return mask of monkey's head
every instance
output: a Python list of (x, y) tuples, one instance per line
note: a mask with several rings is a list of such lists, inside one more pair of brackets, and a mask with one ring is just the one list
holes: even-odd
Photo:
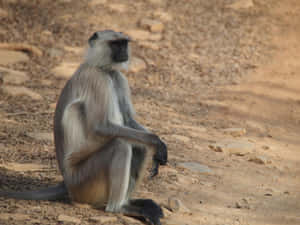
[(89, 47), (86, 58), (87, 63), (93, 66), (101, 67), (109, 69), (127, 68), (130, 56), (130, 49), (129, 44), (130, 38), (122, 33), (109, 30), (100, 31), (96, 32), (88, 39)]

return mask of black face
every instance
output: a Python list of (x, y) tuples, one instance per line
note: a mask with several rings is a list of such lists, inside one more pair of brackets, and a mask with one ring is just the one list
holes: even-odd
[(119, 63), (124, 62), (128, 60), (128, 40), (115, 40), (117, 41), (112, 41), (111, 40), (110, 45), (112, 52), (112, 60), (115, 62)]

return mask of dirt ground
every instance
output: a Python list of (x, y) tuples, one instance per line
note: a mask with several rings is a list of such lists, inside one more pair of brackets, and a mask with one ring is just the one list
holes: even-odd
[[(300, 224), (300, 140), (298, 136), (300, 129), (300, 60), (300, 2), (296, 0), (222, 0), (173, 1), (153, 0), (111, 0), (85, 0), (81, 1), (69, 0), (0, 0), (0, 54), (2, 43), (23, 43), (35, 48), (25, 48), (27, 60), (0, 66), (0, 190), (26, 190), (53, 185), (62, 179), (57, 168), (52, 135), (54, 108), (61, 89), (82, 58), (88, 37), (96, 30), (112, 29), (133, 35), (132, 54), (138, 61), (126, 75), (131, 86), (134, 105), (137, 112), (137, 120), (162, 137), (168, 145), (169, 155), (169, 164), (161, 168), (159, 176), (151, 180), (145, 178), (135, 195), (153, 199), (163, 206), (165, 213), (162, 223), (170, 225), (281, 225)], [(25, 201), (0, 198), (0, 224), (143, 224), (125, 216), (110, 214), (82, 205), (71, 204), (67, 200), (58, 202), (38, 201)], [(28, 79), (21, 82), (6, 78), (1, 67), (23, 72)], [(152, 30), (151, 25), (143, 25), (142, 18), (153, 19), (158, 26)], [(177, 208), (168, 203), (168, 199), (182, 202)], [(24, 88), (28, 91), (17, 94), (14, 88)]]

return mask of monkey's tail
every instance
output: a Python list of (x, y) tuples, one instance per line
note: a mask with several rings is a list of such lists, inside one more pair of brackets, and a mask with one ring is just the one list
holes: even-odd
[(63, 199), (67, 196), (68, 192), (64, 182), (62, 182), (57, 185), (52, 187), (45, 188), (40, 190), (30, 191), (18, 192), (0, 191), (0, 197), (4, 197), (17, 199), (28, 200), (50, 200), (48, 201), (59, 200)]

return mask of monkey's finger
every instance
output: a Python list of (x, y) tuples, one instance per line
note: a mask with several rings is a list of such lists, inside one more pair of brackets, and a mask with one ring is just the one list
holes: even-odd
[(155, 160), (153, 161), (153, 165), (151, 169), (150, 175), (150, 179), (151, 179), (157, 175), (158, 175), (159, 169), (159, 162)]

